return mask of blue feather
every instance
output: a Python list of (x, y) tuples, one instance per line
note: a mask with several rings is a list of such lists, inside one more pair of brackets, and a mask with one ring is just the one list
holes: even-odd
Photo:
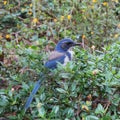
[(45, 63), (45, 67), (51, 69), (55, 69), (57, 66), (58, 61), (59, 63), (64, 64), (65, 55), (63, 56), (62, 56), (58, 58), (51, 60), (50, 60)]
[(42, 73), (41, 78), (42, 76), (41, 80), (39, 80), (36, 82), (34, 87), (29, 97), (28, 98), (24, 108), (25, 110), (26, 111), (29, 107), (32, 101), (34, 96), (40, 87), (41, 85), (42, 80), (44, 79), (44, 75)]

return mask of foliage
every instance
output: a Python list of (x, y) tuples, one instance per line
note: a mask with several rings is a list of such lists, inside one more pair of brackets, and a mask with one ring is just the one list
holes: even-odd
[[(103, 1), (105, 0), (71, 0), (73, 1), (65, 0), (40, 0), (42, 1), (35, 0), (11, 1), (3, 0), (0, 5), (0, 117), (5, 117), (12, 120), (17, 119), (56, 119), (95, 120), (114, 120), (120, 119), (120, 69), (120, 25), (119, 21), (120, 5), (119, 0)], [(76, 41), (80, 42), (84, 45), (84, 49), (76, 47), (75, 52), (75, 56), (74, 60), (66, 65), (66, 67), (59, 65), (57, 70), (53, 70), (49, 76), (44, 67), (44, 62), (47, 58), (47, 52), (53, 49), (57, 41), (64, 37), (69, 37)], [(30, 109), (24, 114), (23, 108), (27, 98), (29, 95), (35, 83), (41, 76), (39, 75), (41, 71), (45, 73), (47, 77), (42, 84), (40, 89), (31, 105)]]

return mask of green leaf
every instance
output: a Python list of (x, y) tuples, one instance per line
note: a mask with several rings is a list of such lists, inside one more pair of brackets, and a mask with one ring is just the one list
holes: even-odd
[(110, 72), (112, 71), (107, 71), (105, 75), (105, 79), (107, 80), (111, 80), (113, 76), (114, 75)]
[(74, 115), (74, 111), (71, 107), (69, 110), (68, 108), (67, 116), (70, 117)]
[(54, 106), (52, 110), (52, 114), (53, 113), (57, 114), (59, 110), (59, 106)]
[(11, 120), (16, 120), (17, 118), (17, 116), (13, 116), (11, 115), (6, 117), (9, 118)]
[(71, 76), (71, 74), (69, 73), (60, 73), (59, 76), (61, 76), (63, 78), (70, 78)]
[(46, 113), (44, 107), (40, 107), (39, 109), (38, 107), (39, 116), (43, 118), (44, 118), (44, 117)]
[(86, 117), (85, 120), (99, 120), (99, 118), (95, 116), (90, 115)]
[(48, 30), (46, 35), (49, 36), (51, 36), (51, 31)]
[(3, 50), (1, 44), (0, 47), (0, 56)]
[(24, 82), (22, 82), (22, 88), (26, 90), (30, 89), (29, 88), (29, 86)]
[(39, 40), (38, 39), (38, 35), (33, 35), (31, 39), (33, 41)]
[(7, 97), (4, 95), (0, 95), (1, 96), (0, 101), (0, 106), (2, 107), (7, 105), (8, 103)]
[(76, 90), (76, 83), (74, 81), (71, 86), (71, 90), (74, 91)]
[(111, 116), (106, 115), (104, 116), (103, 117), (101, 120), (111, 120), (112, 119)]
[(105, 114), (105, 111), (102, 105), (100, 104), (99, 103), (95, 111), (96, 114), (100, 114), (103, 115), (104, 112)]
[(61, 93), (66, 93), (66, 91), (64, 89), (60, 88), (56, 88), (57, 91)]

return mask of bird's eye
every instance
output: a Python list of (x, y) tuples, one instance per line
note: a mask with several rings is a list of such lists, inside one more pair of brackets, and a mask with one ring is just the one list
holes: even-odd
[(70, 46), (70, 45), (74, 44), (71, 42), (67, 42), (66, 44)]
[(71, 42), (66, 42), (61, 45), (62, 48), (66, 48), (71, 47), (73, 43)]

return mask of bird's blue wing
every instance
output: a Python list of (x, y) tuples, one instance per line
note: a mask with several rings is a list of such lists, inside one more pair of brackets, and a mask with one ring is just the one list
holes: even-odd
[(64, 64), (65, 55), (63, 55), (61, 56), (51, 60), (49, 60), (45, 63), (45, 67), (50, 69), (54, 69), (57, 68), (57, 64), (58, 62), (62, 64)]

